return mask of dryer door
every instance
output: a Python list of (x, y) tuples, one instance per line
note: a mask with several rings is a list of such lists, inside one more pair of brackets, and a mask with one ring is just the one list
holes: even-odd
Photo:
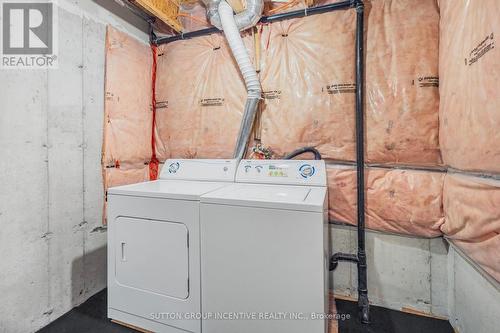
[(108, 317), (150, 331), (162, 333), (181, 332), (190, 332), (201, 333), (201, 320), (189, 315), (201, 313), (199, 226), (199, 201), (175, 200), (152, 197), (143, 197), (127, 195), (108, 195)]
[(116, 220), (115, 249), (115, 277), (118, 283), (124, 286), (180, 299), (186, 299), (189, 294), (189, 286), (188, 231), (185, 224), (126, 217), (120, 217)]

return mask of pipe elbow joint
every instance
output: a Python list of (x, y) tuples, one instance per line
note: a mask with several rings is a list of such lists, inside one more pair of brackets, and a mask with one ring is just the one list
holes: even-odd
[(363, 12), (364, 10), (364, 1), (362, 0), (351, 0), (351, 7), (354, 8), (355, 8), (356, 12)]

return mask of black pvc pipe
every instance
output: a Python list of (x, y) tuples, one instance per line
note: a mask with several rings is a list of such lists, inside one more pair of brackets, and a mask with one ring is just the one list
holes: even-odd
[(355, 7), (357, 15), (356, 22), (356, 53), (355, 57), (356, 61), (356, 80), (355, 103), (356, 135), (356, 163), (357, 185), (357, 234), (358, 244), (357, 255), (353, 254), (335, 253), (330, 259), (330, 270), (334, 270), (340, 261), (353, 262), (357, 264), (358, 278), (358, 304), (360, 311), (361, 322), (366, 324), (370, 322), (369, 315), (369, 304), (367, 284), (367, 265), (365, 243), (365, 164), (364, 155), (365, 151), (364, 140), (364, 38), (364, 5), (363, 0), (355, 0)]
[(322, 157), (319, 151), (313, 147), (303, 147), (301, 148), (300, 148), (283, 157), (283, 159), (291, 159), (297, 156), (301, 155), (305, 153), (313, 153), (314, 155), (314, 159), (316, 160), (320, 160), (323, 158)]
[[(357, 0), (349, 0), (325, 5), (287, 12), (288, 13), (281, 13), (268, 16), (263, 16), (258, 23), (270, 23), (295, 18), (300, 18), (302, 17), (320, 14), (337, 10), (341, 10), (355, 7)], [(215, 27), (208, 28), (172, 36), (168, 37), (155, 37), (152, 43), (158, 45), (165, 44), (180, 40), (183, 40), (215, 33), (220, 33), (221, 31)]]
[(367, 285), (367, 268), (365, 244), (365, 167), (364, 154), (365, 150), (364, 143), (364, 53), (364, 5), (362, 0), (358, 0), (356, 4), (357, 19), (356, 20), (356, 118), (356, 145), (357, 167), (357, 223), (358, 252), (357, 256), (358, 280), (358, 305), (360, 309), (361, 321), (364, 323), (369, 323), (369, 305)]
[(215, 27), (209, 27), (211, 28), (207, 28), (199, 30), (172, 36), (170, 37), (158, 37), (154, 42), (154, 44), (158, 45), (170, 43), (175, 41), (182, 40), (190, 39), (196, 37), (213, 34), (214, 33), (220, 33), (221, 31)]
[(329, 264), (329, 270), (332, 271), (337, 267), (339, 261), (352, 262), (356, 263), (358, 262), (358, 258), (356, 254), (350, 254), (338, 252), (331, 256)]
[(292, 11), (284, 13), (280, 13), (268, 16), (264, 16), (260, 19), (259, 23), (269, 23), (295, 18), (299, 18), (338, 10), (348, 9), (349, 8), (354, 7), (356, 1), (350, 0), (314, 7), (311, 7), (304, 9)]

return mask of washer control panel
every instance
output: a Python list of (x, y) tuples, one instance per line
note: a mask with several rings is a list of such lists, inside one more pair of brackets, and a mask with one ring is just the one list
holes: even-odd
[(160, 179), (196, 180), (213, 181), (226, 181), (233, 182), (235, 178), (236, 170), (238, 166), (238, 161), (233, 159), (229, 160), (217, 159), (168, 159), (164, 164), (161, 170)]
[(236, 182), (261, 183), (299, 185), (305, 185), (326, 186), (326, 168), (324, 160), (242, 160), (239, 165), (236, 177)]

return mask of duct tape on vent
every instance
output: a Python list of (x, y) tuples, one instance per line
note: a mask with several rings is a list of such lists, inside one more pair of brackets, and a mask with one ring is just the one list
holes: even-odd
[(199, 105), (203, 107), (216, 106), (223, 106), (224, 104), (224, 98), (203, 98), (205, 99), (200, 99), (199, 104)]
[(495, 47), (495, 37), (493, 31), (492, 33), (485, 37), (474, 49), (470, 51), (469, 56), (468, 58), (465, 58), (465, 65), (471, 66), (490, 51), (492, 51)]
[(335, 83), (337, 84), (333, 84), (322, 87), (322, 92), (325, 92), (329, 94), (352, 94), (356, 92), (356, 84), (354, 83)]
[(412, 81), (412, 85), (418, 85), (416, 86), (420, 88), (435, 87), (439, 87), (439, 77), (435, 76), (427, 76), (423, 77), (418, 77), (418, 79)]

